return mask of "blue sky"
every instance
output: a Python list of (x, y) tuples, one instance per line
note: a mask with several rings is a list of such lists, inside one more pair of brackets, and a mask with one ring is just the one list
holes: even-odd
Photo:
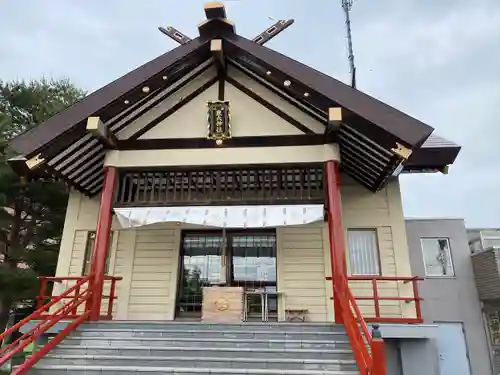
[[(464, 146), (449, 175), (414, 175), (401, 177), (405, 215), (413, 217), (464, 217), (469, 226), (500, 226), (500, 81), (500, 0), (356, 0), (353, 7), (352, 21), (358, 88), (433, 126), (437, 133)], [(0, 0), (0, 79), (29, 79), (42, 77), (67, 77), (83, 88), (92, 91), (172, 48), (176, 45), (157, 30), (158, 25), (172, 25), (191, 36), (197, 36), (196, 25), (204, 19), (203, 1), (189, 0), (178, 2), (159, 0), (135, 1), (113, 0), (85, 0), (15, 1)], [(234, 0), (225, 2), (229, 18), (235, 22), (238, 34), (251, 38), (274, 22), (270, 19), (295, 18), (295, 24), (267, 45), (345, 82), (349, 82), (344, 22), (340, 0)]]

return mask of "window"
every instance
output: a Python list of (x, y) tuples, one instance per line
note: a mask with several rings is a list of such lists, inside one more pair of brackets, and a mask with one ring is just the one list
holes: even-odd
[(454, 271), (452, 262), (450, 246), (448, 238), (421, 238), (424, 263), (427, 276), (454, 276)]
[(232, 280), (245, 284), (246, 281), (269, 282), (277, 282), (276, 267), (276, 239), (274, 234), (272, 235), (235, 235), (231, 238), (233, 270), (232, 271)]
[(482, 230), (481, 235), (483, 250), (486, 250), (492, 248), (500, 248), (500, 231), (496, 231), (492, 230), (490, 231), (483, 231)]
[[(183, 261), (185, 284), (190, 286), (196, 284), (201, 286), (205, 285), (218, 284), (221, 280), (221, 268), (224, 244), (223, 237), (216, 235), (207, 235), (191, 234), (185, 236), (183, 240), (183, 246), (184, 252)], [(201, 293), (201, 289), (197, 286), (197, 291)]]
[(487, 312), (486, 315), (490, 336), (491, 344), (494, 345), (500, 345), (500, 319), (499, 312), (497, 311), (490, 311), (492, 312)]
[[(85, 250), (84, 261), (82, 275), (85, 276), (89, 274), (91, 265), (91, 260), (94, 247), (95, 241), (96, 232), (88, 232)], [(110, 262), (111, 250), (113, 239), (113, 234), (111, 231), (111, 236), (109, 244), (108, 256), (107, 256), (105, 273), (108, 274), (109, 272)]]
[(377, 234), (376, 230), (365, 229), (367, 230), (348, 230), (348, 244), (350, 264), (351, 274), (354, 275), (361, 276), (380, 275), (380, 262), (378, 244)]

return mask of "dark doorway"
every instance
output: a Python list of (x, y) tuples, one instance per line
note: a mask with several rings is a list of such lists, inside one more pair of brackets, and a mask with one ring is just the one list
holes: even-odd
[[(262, 311), (262, 301), (258, 293), (251, 293), (261, 291), (276, 292), (277, 280), (276, 251), (276, 236), (274, 230), (257, 231), (251, 230), (219, 230), (215, 231), (184, 232), (181, 243), (179, 280), (177, 296), (176, 318), (187, 319), (201, 319), (203, 296), (203, 287), (216, 285), (231, 286), (242, 286), (247, 293), (247, 320), (260, 319)], [(277, 319), (277, 299), (271, 296), (267, 301), (268, 318), (273, 320)]]

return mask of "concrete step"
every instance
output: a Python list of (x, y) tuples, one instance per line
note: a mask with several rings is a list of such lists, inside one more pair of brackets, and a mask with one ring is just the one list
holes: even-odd
[(281, 369), (277, 370), (265, 369), (256, 369), (252, 370), (231, 368), (227, 369), (218, 368), (188, 368), (142, 367), (132, 366), (128, 367), (118, 366), (109, 366), (105, 367), (99, 366), (90, 366), (62, 365), (44, 366), (38, 365), (37, 367), (29, 371), (27, 375), (359, 375), (359, 371), (327, 371), (305, 370), (289, 370)]
[(161, 321), (157, 322), (151, 321), (106, 321), (108, 322), (87, 323), (82, 325), (80, 330), (89, 329), (118, 329), (149, 330), (153, 329), (158, 330), (198, 330), (229, 331), (227, 330), (240, 331), (269, 330), (280, 332), (340, 332), (345, 333), (345, 328), (341, 325), (318, 323), (292, 323), (288, 322), (266, 323), (250, 323), (228, 324), (209, 324), (197, 322), (169, 322)]
[(267, 329), (252, 326), (247, 328), (246, 330), (222, 329), (217, 330), (200, 328), (196, 329), (178, 329), (174, 327), (171, 329), (154, 329), (118, 328), (94, 328), (84, 327), (76, 331), (74, 335), (85, 337), (130, 337), (153, 338), (159, 337), (170, 338), (187, 338), (191, 337), (216, 339), (223, 338), (230, 338), (250, 340), (250, 339), (273, 340), (285, 339), (298, 340), (348, 340), (346, 332), (342, 331), (325, 332), (321, 331), (280, 331), (273, 329)]
[(49, 355), (40, 360), (40, 365), (77, 365), (82, 366), (95, 365), (104, 367), (108, 366), (143, 367), (165, 367), (215, 369), (244, 369), (249, 370), (258, 369), (287, 370), (341, 371), (355, 371), (357, 368), (354, 360), (312, 359), (270, 358), (252, 358), (236, 357), (228, 358), (187, 356), (183, 357), (176, 356), (172, 357), (163, 356), (159, 357), (150, 356), (146, 358), (139, 356), (123, 356), (91, 355)]
[(62, 345), (79, 346), (77, 345), (121, 348), (126, 347), (197, 347), (201, 345), (205, 347), (222, 348), (234, 347), (235, 348), (292, 348), (315, 349), (337, 349), (350, 348), (350, 343), (346, 340), (283, 340), (235, 339), (229, 338), (213, 339), (195, 338), (197, 337), (185, 338), (152, 338), (130, 337), (85, 337), (73, 335), (63, 340)]
[(208, 357), (227, 358), (240, 357), (262, 359), (270, 359), (274, 358), (287, 359), (299, 359), (344, 360), (353, 360), (354, 356), (351, 349), (308, 349), (274, 348), (237, 348), (233, 347), (221, 348), (216, 348), (208, 346), (193, 347), (189, 348), (185, 347), (127, 347), (119, 348), (96, 346), (76, 346), (60, 345), (51, 351), (49, 355), (97, 356), (102, 355), (118, 357), (121, 356), (138, 356), (143, 358), (156, 357)]

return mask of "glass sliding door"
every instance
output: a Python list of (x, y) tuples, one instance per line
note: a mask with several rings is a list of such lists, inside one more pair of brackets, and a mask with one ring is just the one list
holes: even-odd
[(275, 233), (236, 233), (229, 236), (229, 248), (228, 255), (231, 257), (230, 282), (232, 286), (242, 286), (247, 293), (247, 320), (262, 320), (263, 303), (262, 296), (259, 292), (264, 291), (270, 293), (267, 298), (267, 315), (270, 320), (277, 320), (277, 297), (271, 292), (276, 292), (277, 281), (276, 252), (276, 240)]
[(271, 292), (268, 298), (267, 308), (269, 319), (277, 319), (277, 300), (275, 295), (277, 282), (276, 251), (276, 237), (274, 231), (264, 231), (260, 232), (248, 230), (240, 231), (225, 230), (221, 231), (185, 232), (182, 238), (176, 312), (176, 318), (191, 318), (196, 319), (201, 318), (203, 298), (203, 287), (216, 285), (229, 286), (241, 286), (248, 292), (247, 305), (248, 318), (261, 319), (263, 306), (260, 291)]
[(176, 315), (179, 317), (194, 318), (201, 317), (203, 295), (202, 289), (206, 286), (218, 285), (221, 281), (221, 266), (224, 244), (224, 240), (221, 234), (213, 233), (205, 234), (187, 234), (183, 236), (180, 263), (180, 277), (178, 289), (177, 308)]

